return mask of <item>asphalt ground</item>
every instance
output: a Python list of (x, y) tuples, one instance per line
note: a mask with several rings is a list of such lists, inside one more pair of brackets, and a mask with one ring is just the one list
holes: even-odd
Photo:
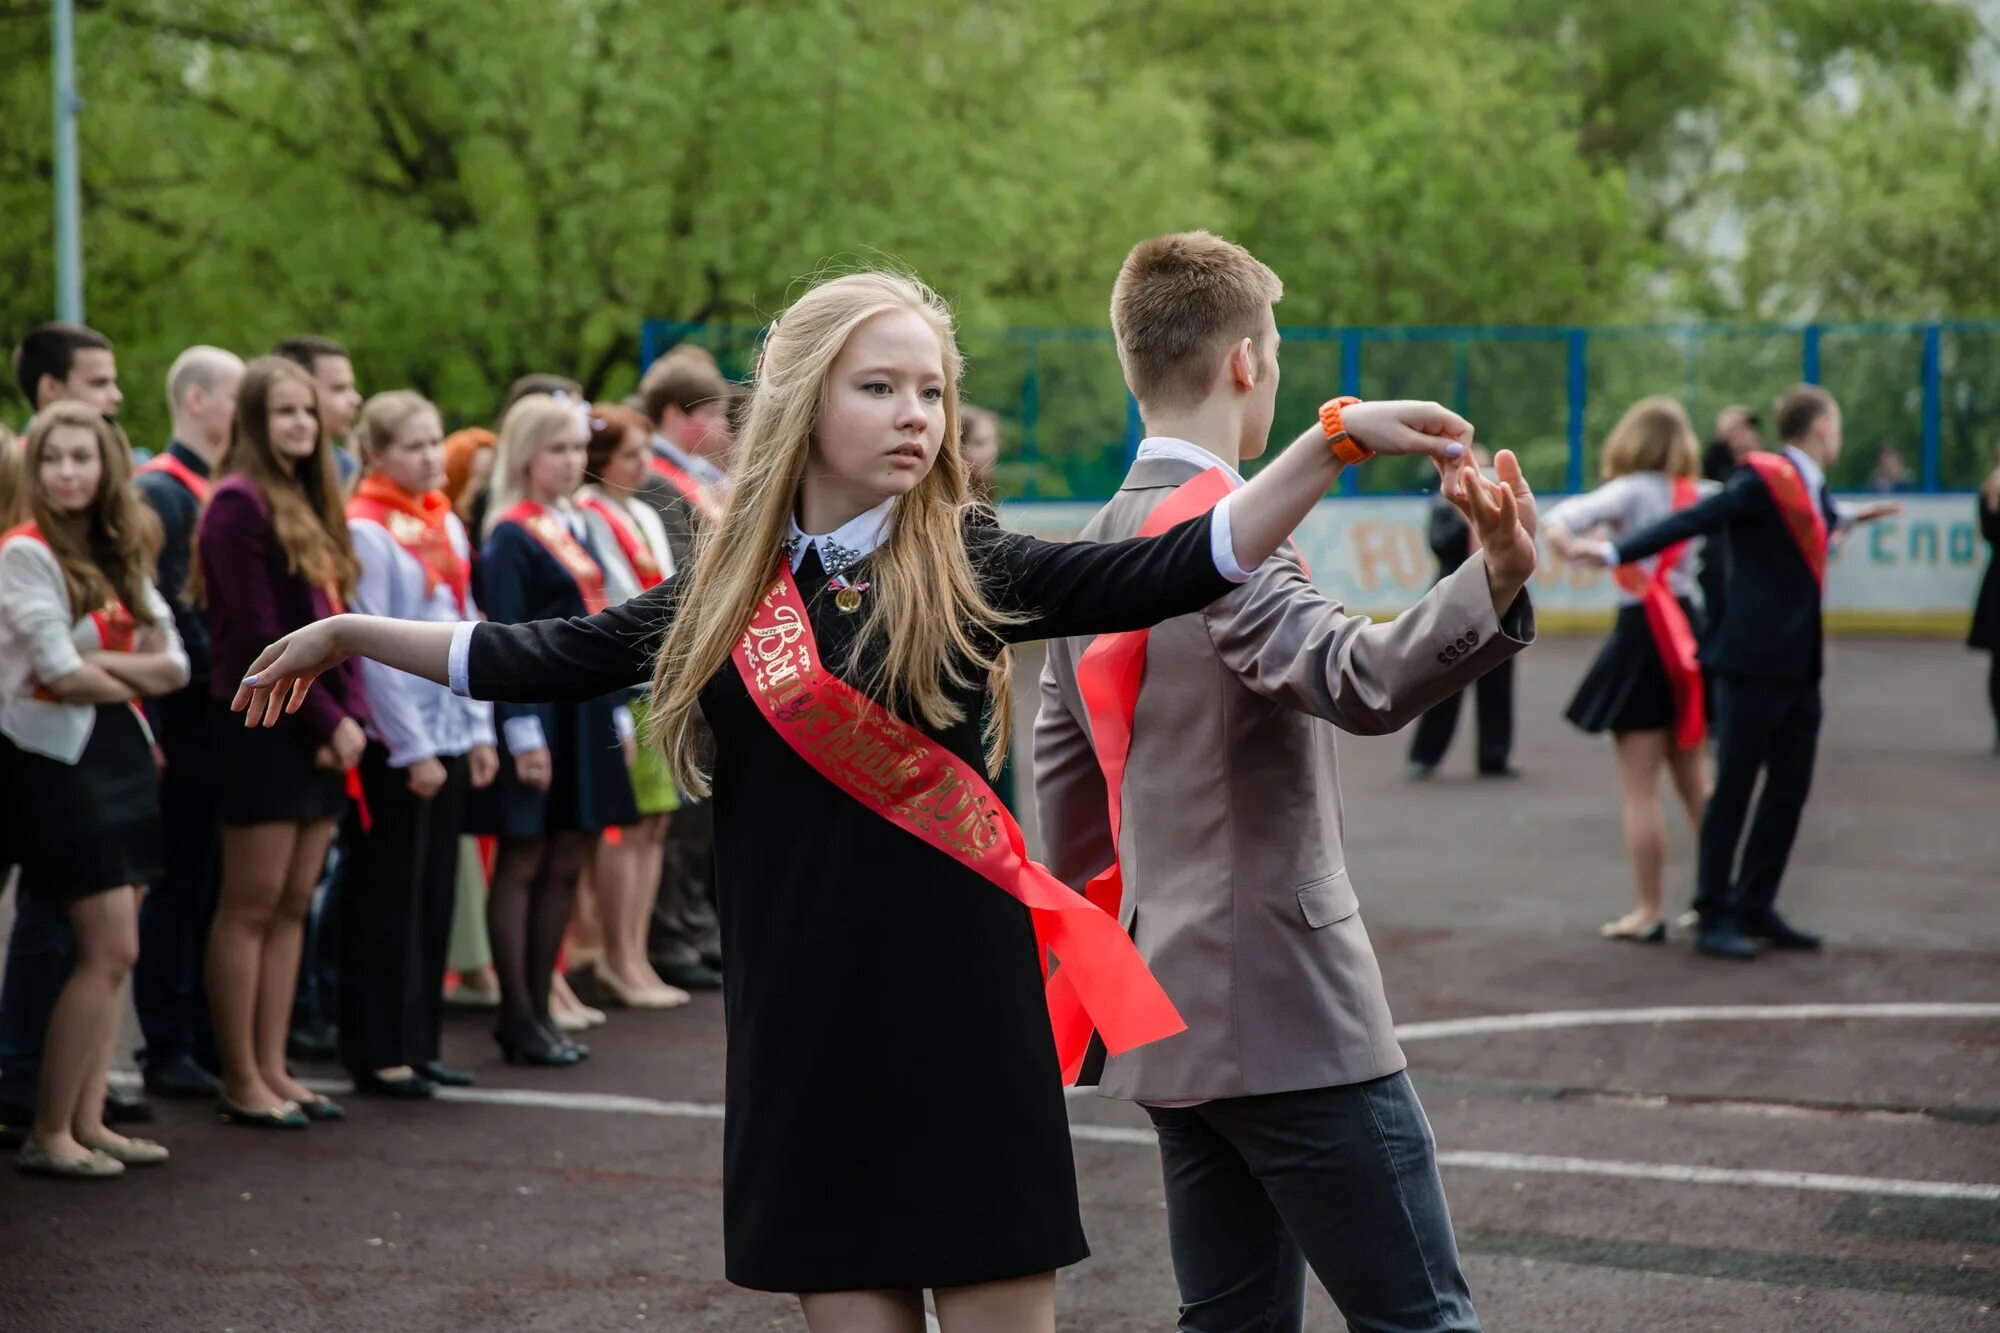
[[(1402, 737), (1350, 739), (1342, 747), (1350, 864), (1433, 1127), (1465, 1263), (1489, 1331), (2000, 1330), (2000, 763), (1983, 709), (1983, 660), (1945, 642), (1844, 641), (1833, 649), (1818, 782), (1781, 902), (1791, 917), (1829, 935), (1825, 952), (1728, 964), (1695, 957), (1680, 937), (1661, 947), (1606, 944), (1594, 932), (1629, 902), (1609, 743), (1576, 734), (1559, 714), (1596, 641), (1551, 637), (1520, 661), (1516, 782), (1472, 778), (1468, 714), (1446, 772), (1422, 786), (1406, 780)], [(557, 1072), (503, 1067), (478, 1015), (452, 1015), (446, 1056), (480, 1075), (468, 1098), (415, 1105), (348, 1098), (349, 1120), (291, 1135), (222, 1128), (201, 1105), (162, 1103), (151, 1133), (174, 1149), (170, 1166), (101, 1185), (0, 1176), (0, 1330), (802, 1329), (793, 1300), (730, 1288), (720, 1257), (721, 1013), (712, 995), (676, 1013), (614, 1013), (587, 1065)], [(1138, 1110), (1089, 1097), (1071, 1101), (1091, 1259), (1060, 1276), (1060, 1327), (1108, 1331), (1171, 1329), (1174, 1301), (1156, 1153)], [(1675, 829), (1669, 880), (1677, 898), (1692, 886), (1690, 840)], [(1315, 1287), (1308, 1327), (1343, 1326)], [(886, 1086), (880, 1114), (898, 1114), (898, 1089)]]

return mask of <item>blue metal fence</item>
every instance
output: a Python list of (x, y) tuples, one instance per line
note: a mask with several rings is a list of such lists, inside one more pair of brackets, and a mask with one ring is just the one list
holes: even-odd
[[(1447, 402), (1476, 423), (1483, 441), (1516, 450), (1537, 489), (1578, 491), (1593, 482), (1598, 444), (1627, 404), (1647, 393), (1678, 396), (1704, 435), (1721, 407), (1742, 402), (1766, 416), (1775, 394), (1800, 381), (1826, 385), (1842, 402), (1846, 448), (1832, 479), (1843, 488), (1866, 488), (1885, 444), (1896, 448), (1914, 475), (1910, 490), (1972, 489), (1993, 465), (2000, 434), (2000, 320), (1954, 320), (1923, 323), (1689, 324), (1656, 326), (1284, 328), (1278, 431), (1309, 422), (1318, 402), (1335, 391), (1366, 397), (1425, 397)], [(1137, 408), (1126, 393), (1108, 329), (1022, 329), (964, 335), (967, 399), (996, 411), (1004, 422), (1003, 494), (1024, 499), (1100, 499), (1115, 489), (1142, 431)], [(729, 373), (747, 376), (760, 332), (756, 327), (645, 322), (642, 332), (642, 364), (681, 340), (709, 345)], [(1398, 458), (1345, 473), (1346, 494), (1390, 493), (1421, 488), (1424, 465)]]

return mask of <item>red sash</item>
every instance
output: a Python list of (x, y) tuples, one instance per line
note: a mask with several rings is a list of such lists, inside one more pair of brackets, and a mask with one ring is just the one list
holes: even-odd
[(655, 450), (649, 457), (654, 472), (667, 480), (707, 521), (719, 520), (724, 506), (711, 488), (698, 481), (689, 473)]
[(663, 574), (649, 544), (633, 525), (632, 520), (615, 505), (602, 497), (594, 495), (580, 498), (578, 504), (597, 514), (611, 531), (623, 555), (637, 577), (642, 591), (649, 590), (663, 581)]
[[(1129, 754), (1136, 703), (1144, 681), (1149, 629), (1098, 635), (1078, 660), (1075, 679), (1089, 718), (1092, 745), (1106, 783), (1113, 861), (1084, 888), (1085, 898), (1116, 921), (1123, 897), (1121, 866), (1116, 858), (1122, 827), (1122, 788)], [(1147, 517), (1136, 535), (1149, 538), (1213, 508), (1232, 487), (1225, 471), (1213, 467), (1179, 487)], [(1064, 1082), (1075, 1082), (1093, 1027), (1065, 967), (1049, 978), (1049, 1004), (1060, 1050), (1075, 1057), (1064, 1064)]]
[(175, 478), (200, 502), (206, 503), (211, 487), (209, 479), (202, 477), (181, 460), (170, 453), (161, 453), (139, 467), (136, 474), (163, 472)]
[[(1697, 643), (1687, 615), (1669, 586), (1668, 576), (1685, 556), (1690, 543), (1685, 541), (1672, 545), (1660, 554), (1650, 579), (1632, 564), (1620, 565), (1613, 573), (1620, 587), (1638, 597), (1668, 678), (1675, 704), (1675, 742), (1683, 750), (1701, 745), (1706, 733), (1703, 675), (1696, 659)], [(1673, 481), (1672, 510), (1682, 510), (1698, 499), (1698, 488), (1692, 479), (1676, 477)]]
[(566, 524), (540, 504), (531, 500), (522, 500), (508, 511), (501, 520), (516, 523), (538, 541), (558, 562), (574, 581), (584, 604), (587, 615), (594, 615), (609, 606), (602, 571), (585, 547), (577, 540)]
[[(781, 560), (772, 585), (759, 602), (732, 658), (754, 704), (788, 745), (833, 785), (898, 827), (983, 877), (1030, 909), (1041, 950), (1055, 954), (1082, 1008), (1114, 1054), (1184, 1031), (1186, 1026), (1118, 923), (1027, 857), (1022, 830), (980, 773), (823, 667), (809, 619), (787, 561)], [(1058, 1057), (1066, 1072), (1080, 1063), (1084, 1052), (1071, 1033), (1055, 1031)]]
[(427, 597), (442, 583), (451, 589), (462, 616), (469, 603), (470, 563), (459, 554), (451, 540), (448, 521), (452, 504), (440, 490), (414, 497), (376, 472), (363, 478), (346, 507), (347, 517), (376, 523), (385, 529), (394, 541), (417, 560), (425, 572)]
[(1828, 553), (1828, 537), (1824, 516), (1807, 489), (1804, 479), (1794, 464), (1777, 454), (1756, 450), (1746, 455), (1744, 462), (1756, 471), (1765, 484), (1813, 576), (1824, 593)]

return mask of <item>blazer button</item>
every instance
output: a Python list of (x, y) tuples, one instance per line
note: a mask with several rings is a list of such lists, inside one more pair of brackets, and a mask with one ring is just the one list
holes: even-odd
[(1441, 664), (1448, 664), (1448, 656), (1446, 652), (1441, 651), (1435, 655)]
[(1476, 630), (1467, 631), (1467, 638), (1470, 645), (1475, 646), (1479, 643), (1479, 636)]

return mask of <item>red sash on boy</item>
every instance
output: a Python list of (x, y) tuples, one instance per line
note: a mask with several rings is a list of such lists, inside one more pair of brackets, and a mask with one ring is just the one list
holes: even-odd
[(452, 542), (448, 522), (452, 503), (440, 490), (414, 496), (379, 473), (370, 473), (362, 479), (346, 508), (348, 518), (378, 523), (425, 571), (425, 592), (428, 597), (441, 583), (450, 588), (462, 615), (469, 604), (470, 563), (459, 554)]
[(600, 496), (592, 495), (578, 498), (579, 506), (597, 514), (610, 530), (628, 564), (636, 575), (642, 591), (650, 590), (663, 581), (663, 574), (650, 546), (634, 526), (630, 517), (616, 504)]
[(1745, 456), (1744, 463), (1755, 470), (1764, 483), (1823, 593), (1828, 555), (1828, 537), (1824, 515), (1810, 493), (1800, 472), (1792, 462), (1774, 453), (1755, 450)]
[(720, 519), (724, 505), (713, 489), (698, 480), (691, 474), (655, 449), (650, 455), (651, 465), (656, 474), (660, 475), (708, 521)]
[[(1144, 681), (1150, 629), (1098, 635), (1077, 661), (1076, 680), (1089, 720), (1092, 746), (1105, 780), (1113, 861), (1085, 886), (1084, 897), (1115, 920), (1118, 916), (1124, 891), (1118, 855), (1122, 825), (1122, 788), (1130, 749), (1137, 699)], [(1182, 485), (1153, 510), (1138, 530), (1137, 536), (1153, 537), (1188, 519), (1209, 511), (1232, 489), (1229, 477), (1221, 468), (1211, 468)], [(1092, 1026), (1065, 967), (1049, 978), (1049, 1004), (1060, 1050), (1066, 1053), (1063, 1073), (1066, 1084), (1077, 1078)]]
[(211, 487), (209, 479), (202, 477), (180, 459), (169, 452), (163, 452), (140, 466), (135, 474), (162, 472), (172, 476), (200, 502), (206, 503)]
[[(1055, 954), (1081, 1008), (1114, 1054), (1184, 1031), (1186, 1026), (1116, 920), (1071, 890), (1027, 856), (1021, 829), (981, 773), (826, 669), (789, 563), (781, 560), (771, 586), (758, 603), (732, 658), (755, 706), (790, 747), (841, 791), (1008, 893), (1030, 909), (1041, 950)], [(1056, 1030), (1057, 1054), (1066, 1072), (1081, 1062), (1083, 1051), (1074, 1034)]]
[(538, 541), (557, 561), (574, 581), (584, 604), (586, 615), (594, 615), (609, 606), (602, 570), (562, 520), (539, 503), (523, 499), (502, 516), (502, 520), (516, 523)]
[[(1690, 543), (1685, 541), (1670, 546), (1659, 555), (1650, 579), (1633, 564), (1620, 565), (1612, 573), (1621, 588), (1637, 596), (1668, 678), (1675, 705), (1675, 740), (1678, 747), (1686, 749), (1700, 745), (1706, 733), (1703, 675), (1696, 659), (1697, 643), (1687, 615), (1669, 586), (1668, 576), (1685, 556)], [(1675, 512), (1687, 507), (1699, 498), (1695, 481), (1679, 476), (1673, 479), (1671, 507)]]

